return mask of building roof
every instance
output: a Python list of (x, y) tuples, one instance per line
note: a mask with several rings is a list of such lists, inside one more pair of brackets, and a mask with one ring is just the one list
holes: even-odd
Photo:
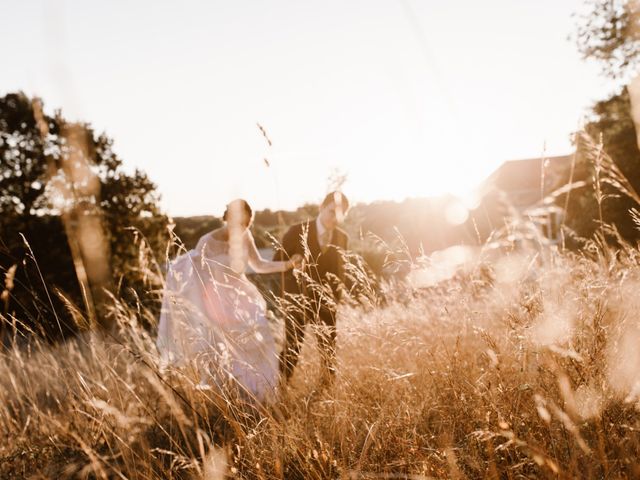
[(481, 188), (483, 195), (493, 192), (502, 192), (510, 197), (514, 204), (520, 206), (526, 206), (534, 204), (558, 188), (568, 180), (569, 172), (573, 155), (545, 157), (506, 161), (483, 182)]

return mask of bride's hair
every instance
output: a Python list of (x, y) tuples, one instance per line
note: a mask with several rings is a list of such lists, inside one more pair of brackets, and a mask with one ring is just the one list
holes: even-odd
[(253, 218), (253, 212), (248, 202), (243, 199), (236, 199), (229, 203), (226, 207), (225, 211), (223, 215), (223, 221), (228, 222), (229, 216), (241, 211), (245, 213), (249, 219), (249, 224)]

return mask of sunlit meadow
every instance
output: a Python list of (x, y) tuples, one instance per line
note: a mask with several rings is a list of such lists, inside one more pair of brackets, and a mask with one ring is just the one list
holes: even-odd
[[(411, 276), (374, 287), (359, 268), (352, 269), (365, 287), (341, 309), (338, 324), (338, 375), (334, 386), (318, 385), (319, 360), (313, 342), (305, 344), (299, 369), (275, 406), (262, 411), (248, 410), (210, 390), (200, 390), (187, 371), (166, 372), (159, 369), (154, 333), (140, 326), (156, 322), (148, 311), (126, 308), (113, 298), (117, 327), (113, 333), (87, 331), (61, 345), (17, 340), (2, 356), (0, 367), (0, 477), (5, 478), (310, 478), (620, 478), (640, 476), (635, 460), (640, 452), (637, 409), (640, 405), (640, 329), (639, 325), (640, 251), (630, 246), (614, 251), (594, 240), (583, 253), (561, 253), (543, 248), (504, 250), (498, 256), (487, 247), (451, 277), (423, 284)], [(279, 320), (273, 319), (274, 332), (281, 332)]]
[[(0, 271), (0, 479), (409, 479), (640, 478), (640, 247), (627, 241), (640, 225), (638, 157), (640, 110), (639, 0), (576, 0), (561, 2), (396, 2), (276, 2), (247, 4), (131, 2), (125, 10), (100, 2), (16, 2), (0, 30), (5, 64), (1, 85), (9, 93), (0, 98), (1, 213), (16, 222), (0, 222), (0, 256), (10, 252)], [(187, 248), (165, 212), (197, 214), (183, 232), (195, 238), (220, 224), (212, 208), (240, 195), (268, 213), (269, 222), (253, 224), (263, 247), (296, 221), (316, 214), (315, 205), (301, 203), (317, 197), (327, 170), (334, 166), (327, 191), (340, 190), (349, 175), (348, 193), (355, 202), (407, 198), (399, 207), (372, 209), (351, 224), (345, 295), (337, 310), (337, 375), (327, 380), (310, 324), (295, 375), (268, 404), (255, 404), (235, 391), (209, 387), (194, 364), (169, 368), (157, 350), (158, 318), (169, 262)], [(512, 178), (533, 180), (531, 203), (521, 210), (501, 187), (463, 194), (500, 159), (537, 156), (534, 170), (520, 171)], [(271, 291), (276, 277), (252, 278), (271, 306), (268, 317), (279, 351), (283, 348), (283, 302)], [(38, 93), (73, 117), (92, 119), (94, 125), (64, 119), (61, 110), (47, 116)], [(448, 191), (461, 196), (421, 202), (408, 198)], [(552, 158), (566, 159), (563, 172), (547, 169)], [(588, 62), (603, 66), (603, 82)], [(585, 112), (584, 104), (607, 94)]]

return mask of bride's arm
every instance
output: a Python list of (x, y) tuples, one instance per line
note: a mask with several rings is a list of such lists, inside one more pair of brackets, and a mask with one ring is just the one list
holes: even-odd
[(251, 233), (247, 231), (246, 240), (248, 244), (248, 261), (249, 265), (256, 273), (263, 274), (283, 272), (292, 268), (293, 264), (292, 260), (280, 261), (270, 261), (262, 258), (256, 246), (255, 242)]

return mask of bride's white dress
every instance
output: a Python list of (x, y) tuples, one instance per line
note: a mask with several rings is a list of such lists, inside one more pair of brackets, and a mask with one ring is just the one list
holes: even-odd
[(235, 242), (216, 240), (211, 233), (202, 236), (195, 249), (176, 258), (169, 266), (158, 331), (157, 345), (161, 355), (161, 362), (178, 366), (191, 363), (197, 367), (202, 381), (226, 393), (229, 388), (237, 389), (243, 397), (265, 402), (271, 398), (278, 382), (278, 358), (275, 344), (266, 315), (266, 302), (256, 287), (244, 274), (248, 264), (256, 273), (272, 273), (286, 270), (286, 262), (267, 261), (261, 258), (250, 231), (246, 230)]

